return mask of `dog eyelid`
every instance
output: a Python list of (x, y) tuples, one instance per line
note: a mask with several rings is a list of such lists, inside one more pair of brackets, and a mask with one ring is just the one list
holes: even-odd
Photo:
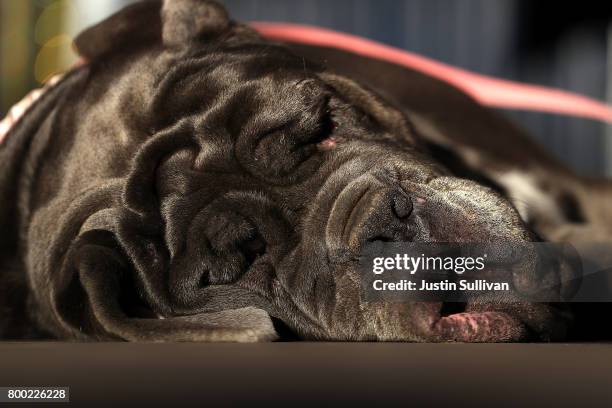
[(318, 143), (317, 146), (320, 150), (330, 150), (336, 147), (337, 143), (337, 139), (333, 136), (331, 136), (327, 138)]

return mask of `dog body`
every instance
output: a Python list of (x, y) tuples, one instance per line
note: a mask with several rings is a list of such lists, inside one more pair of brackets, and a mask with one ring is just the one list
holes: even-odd
[[(224, 9), (212, 1), (177, 1), (138, 3), (81, 35), (76, 43), (89, 64), (73, 72), (38, 102), (1, 148), (0, 187), (4, 196), (16, 198), (1, 205), (0, 216), (8, 232), (2, 239), (0, 287), (0, 336), (15, 338), (49, 335), (57, 338), (147, 340), (258, 341), (276, 338), (272, 316), (303, 338), (343, 340), (500, 341), (559, 338), (566, 331), (567, 315), (552, 305), (517, 302), (509, 305), (468, 304), (463, 312), (443, 316), (441, 303), (363, 303), (355, 260), (364, 244), (374, 240), (438, 242), (532, 241), (538, 237), (580, 243), (583, 235), (608, 235), (608, 182), (581, 179), (543, 152), (516, 127), (453, 88), (417, 72), (335, 50), (267, 42), (247, 27), (230, 21)], [(520, 275), (514, 285), (528, 285)]]

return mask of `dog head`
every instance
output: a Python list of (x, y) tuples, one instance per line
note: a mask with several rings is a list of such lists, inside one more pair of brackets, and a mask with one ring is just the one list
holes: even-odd
[[(79, 135), (96, 135), (96, 146), (88, 139), (78, 162), (86, 168), (89, 157), (98, 159), (96, 174), (119, 181), (119, 190), (89, 216), (80, 216), (80, 233), (69, 249), (63, 268), (80, 276), (78, 284), (65, 283), (53, 302), (69, 304), (75, 296), (87, 304), (88, 313), (54, 305), (65, 317), (65, 327), (81, 325), (81, 332), (104, 333), (127, 339), (260, 340), (276, 336), (268, 315), (274, 317), (303, 338), (345, 340), (430, 340), (497, 341), (522, 339), (530, 332), (547, 339), (558, 329), (551, 308), (541, 305), (468, 305), (464, 312), (444, 316), (442, 303), (365, 303), (361, 297), (357, 259), (365, 244), (375, 241), (449, 242), (529, 241), (535, 239), (510, 203), (494, 189), (457, 176), (433, 158), (402, 113), (365, 87), (303, 60), (279, 45), (264, 40), (248, 27), (231, 21), (222, 6), (210, 1), (172, 0), (136, 4), (83, 33), (77, 40), (78, 49), (89, 62), (90, 90), (83, 100), (96, 101), (76, 127)], [(85, 185), (89, 175), (77, 170)], [(515, 285), (529, 285), (518, 275)]]

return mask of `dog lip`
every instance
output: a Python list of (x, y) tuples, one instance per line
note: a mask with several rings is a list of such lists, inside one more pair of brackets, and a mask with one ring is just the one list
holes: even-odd
[(348, 243), (348, 238), (350, 237), (352, 230), (351, 225), (354, 224), (354, 219), (358, 210), (365, 198), (369, 196), (370, 187), (366, 187), (356, 200), (351, 204), (348, 214), (345, 218), (345, 222), (342, 228), (342, 236)]
[(417, 302), (418, 308), (418, 316), (413, 320), (419, 327), (426, 340), (446, 342), (485, 342), (518, 341), (527, 338), (529, 333), (527, 328), (521, 319), (508, 311), (497, 308), (493, 305), (466, 303), (464, 311), (460, 308), (454, 313), (444, 314), (445, 302)]
[(336, 193), (331, 203), (331, 207), (327, 215), (325, 223), (325, 243), (330, 259), (336, 256), (343, 258), (350, 252), (346, 238), (351, 221), (357, 209), (358, 204), (363, 201), (365, 197), (369, 196), (372, 188), (370, 183), (360, 177), (345, 185)]

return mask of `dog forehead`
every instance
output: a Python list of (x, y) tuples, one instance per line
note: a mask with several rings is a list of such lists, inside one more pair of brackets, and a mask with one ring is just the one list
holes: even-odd
[[(157, 129), (166, 127), (191, 115), (195, 121), (206, 119), (211, 124), (211, 113), (218, 118), (217, 126), (235, 130), (254, 119), (256, 121), (265, 112), (269, 117), (281, 122), (289, 115), (298, 117), (323, 100), (325, 94), (330, 92), (330, 88), (313, 72), (296, 67), (278, 60), (275, 55), (268, 56), (258, 56), (254, 53), (241, 50), (220, 51), (216, 50), (201, 56), (194, 57), (188, 56), (160, 56), (153, 65), (145, 61), (135, 66), (128, 75), (135, 85), (130, 85), (131, 91), (139, 94), (139, 100), (144, 101), (150, 100), (147, 106), (151, 121), (156, 123), (153, 128)], [(146, 89), (147, 95), (143, 95), (142, 88)]]
[[(169, 85), (177, 87), (193, 84), (201, 85), (191, 91), (208, 91), (214, 88), (221, 90), (259, 85), (272, 92), (290, 89), (299, 84), (304, 86), (308, 84), (313, 85), (319, 77), (315, 74), (321, 70), (317, 67), (312, 67), (303, 59), (294, 55), (288, 50), (283, 47), (274, 45), (249, 44), (238, 47), (225, 47), (222, 43), (208, 46), (194, 48), (191, 52), (179, 55), (162, 52), (159, 59), (159, 63), (152, 67), (156, 72), (157, 80), (160, 86)], [(150, 65), (146, 62), (143, 69), (148, 69)]]

